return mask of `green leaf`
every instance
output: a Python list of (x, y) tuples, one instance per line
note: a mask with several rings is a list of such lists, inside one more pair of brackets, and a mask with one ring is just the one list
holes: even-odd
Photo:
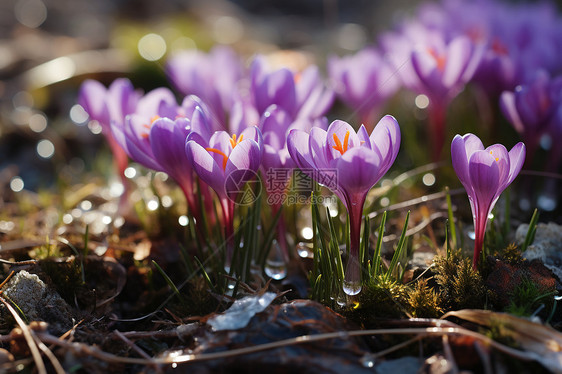
[(385, 277), (386, 281), (390, 280), (391, 275), (396, 268), (399, 259), (401, 258), (403, 250), (405, 247), (407, 226), (409, 221), (410, 211), (408, 211), (403, 229), (396, 249), (393, 256)]

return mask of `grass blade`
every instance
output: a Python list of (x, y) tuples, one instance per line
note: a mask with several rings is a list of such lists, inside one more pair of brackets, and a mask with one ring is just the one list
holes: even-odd
[(528, 230), (526, 235), (525, 240), (521, 249), (521, 252), (524, 252), (527, 248), (534, 240), (534, 235), (535, 237), (537, 222), (538, 224), (539, 214), (538, 209), (535, 209), (530, 222)]
[(396, 249), (393, 256), (385, 277), (386, 281), (390, 280), (391, 275), (394, 271), (397, 265), (399, 259), (401, 258), (404, 247), (405, 249), (406, 233), (407, 229), (410, 215), (410, 211), (408, 211), (403, 229)]

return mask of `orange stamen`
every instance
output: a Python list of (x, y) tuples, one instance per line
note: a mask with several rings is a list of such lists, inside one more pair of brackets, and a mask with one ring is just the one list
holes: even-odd
[(244, 135), (240, 135), (240, 139), (239, 137), (237, 142), (236, 139), (236, 134), (232, 134), (232, 139), (230, 139), (230, 144), (232, 147), (233, 150), (242, 140), (243, 138), (244, 140)]
[(436, 61), (437, 67), (440, 71), (444, 71), (445, 68), (446, 58), (443, 56), (438, 55), (436, 51), (432, 48), (428, 48), (428, 52), (434, 59)]
[(343, 147), (341, 142), (335, 133), (333, 134), (333, 138), (336, 145), (332, 146), (335, 150), (339, 151), (342, 156), (347, 150), (348, 148), (349, 135), (350, 135), (349, 129), (345, 135), (344, 140)]
[(225, 170), (227, 165), (228, 157), (225, 153), (217, 149), (213, 148), (205, 148), (208, 152), (212, 152), (221, 155), (223, 158), (223, 165), (222, 163), (223, 170)]
[(152, 117), (151, 120), (151, 125), (157, 120), (161, 117), (157, 115), (156, 115)]

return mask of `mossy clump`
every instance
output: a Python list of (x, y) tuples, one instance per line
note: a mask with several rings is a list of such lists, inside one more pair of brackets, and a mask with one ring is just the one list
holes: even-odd
[(407, 316), (409, 307), (408, 301), (409, 287), (403, 284), (393, 280), (387, 279), (383, 276), (378, 276), (371, 279), (364, 287), (358, 299), (352, 307), (342, 312), (356, 322), (366, 326), (375, 326), (379, 320), (384, 319), (403, 318)]
[(415, 283), (414, 287), (409, 295), (408, 302), (411, 309), (411, 313), (413, 317), (436, 318), (443, 314), (443, 310), (440, 306), (441, 298), (438, 292), (428, 285), (427, 279), (422, 278)]
[(484, 307), (486, 294), (483, 280), (478, 270), (473, 269), (471, 260), (463, 255), (461, 249), (451, 251), (447, 256), (436, 256), (434, 260), (435, 266), (434, 270), (436, 274), (435, 278), (440, 288), (441, 301), (441, 305), (444, 310), (475, 309), (480, 309)]

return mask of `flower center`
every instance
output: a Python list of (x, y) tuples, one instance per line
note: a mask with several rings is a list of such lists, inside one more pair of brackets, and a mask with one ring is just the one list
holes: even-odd
[(149, 132), (154, 122), (160, 118), (160, 116), (156, 115), (151, 118), (150, 124), (145, 124), (142, 126), (148, 130), (140, 134), (143, 139), (148, 139), (149, 137)]
[[(498, 162), (499, 160), (499, 158), (497, 157), (495, 157), (495, 161)], [(489, 155), (493, 155), (493, 151), (488, 152), (491, 154)]]
[[(208, 150), (207, 151), (221, 155), (223, 157), (222, 164), (223, 172), (226, 168), (227, 163), (228, 159), (228, 156), (222, 151), (218, 149), (209, 147), (204, 149)], [(232, 139), (228, 139), (233, 150), (243, 139), (243, 135), (241, 135), (237, 140), (237, 135), (233, 134), (231, 138)]]
[(446, 60), (445, 56), (441, 55), (440, 55), (432, 48), (428, 48), (427, 51), (434, 59), (437, 65), (438, 70), (443, 71), (444, 71), (445, 67)]
[(335, 145), (331, 147), (340, 152), (341, 156), (342, 155), (347, 151), (348, 147), (348, 143), (349, 139), (350, 131), (348, 130), (345, 135), (343, 145), (338, 137), (334, 132), (333, 137), (335, 144)]

